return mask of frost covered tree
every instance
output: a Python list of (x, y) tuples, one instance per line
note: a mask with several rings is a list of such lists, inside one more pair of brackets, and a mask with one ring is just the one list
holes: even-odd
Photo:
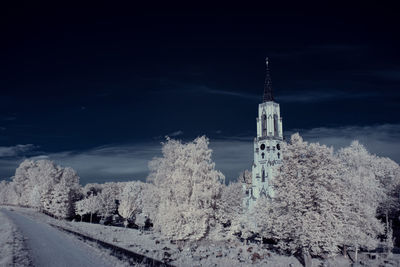
[(240, 182), (233, 182), (227, 186), (223, 186), (221, 191), (221, 198), (217, 202), (217, 206), (216, 217), (219, 222), (225, 225), (230, 225), (235, 224), (239, 222), (239, 218), (243, 212), (243, 199), (244, 195), (242, 183)]
[(16, 191), (14, 182), (1, 181), (0, 184), (0, 204), (17, 205), (18, 205), (19, 197)]
[(50, 200), (51, 204), (47, 210), (51, 214), (56, 218), (63, 219), (71, 217), (74, 213), (72, 200), (73, 200), (72, 192), (71, 188), (66, 185), (64, 181), (60, 181), (62, 182), (56, 184), (50, 193)]
[(127, 225), (129, 220), (135, 220), (135, 224), (141, 224), (135, 219), (141, 218), (142, 222), (145, 222), (147, 219), (152, 220), (156, 217), (159, 200), (158, 192), (153, 184), (145, 183), (138, 181), (134, 181), (126, 183), (122, 190), (120, 197), (120, 204), (118, 208), (118, 212), (125, 220), (125, 225)]
[(153, 221), (157, 214), (160, 200), (159, 191), (156, 186), (153, 185), (155, 184), (147, 183), (143, 183), (142, 189), (140, 193), (141, 210), (141, 214), (146, 218), (147, 218), (151, 221)]
[(333, 153), (333, 149), (325, 146), (313, 143), (309, 144), (302, 139), (298, 133), (291, 136), (291, 144), (283, 144), (283, 163), (279, 168), (278, 174), (272, 182), (275, 194), (272, 200), (260, 198), (257, 202), (252, 212), (255, 219), (255, 230), (264, 237), (278, 240), (277, 246), (280, 250), (292, 253), (303, 253), (303, 255), (314, 255), (319, 256), (336, 254), (342, 241), (343, 226), (344, 222), (342, 218), (346, 208), (346, 204), (343, 200), (343, 193), (347, 191), (339, 177), (339, 164)]
[(251, 171), (247, 170), (244, 171), (239, 175), (238, 182), (240, 182), (247, 185), (251, 185), (252, 181), (252, 175)]
[(357, 252), (361, 248), (375, 248), (378, 243), (377, 236), (383, 233), (383, 226), (376, 217), (376, 211), (379, 205), (385, 198), (385, 193), (379, 180), (371, 169), (371, 159), (366, 150), (357, 143), (353, 143), (351, 147), (340, 150), (337, 155), (333, 154), (333, 149), (316, 143), (306, 143), (297, 133), (291, 136), (291, 144), (283, 144), (283, 163), (279, 168), (278, 175), (270, 182), (274, 188), (275, 196), (271, 199), (259, 198), (249, 217), (255, 219), (249, 222), (248, 228), (264, 237), (273, 239), (277, 241), (277, 246), (280, 250), (292, 253), (301, 252), (305, 255), (320, 256), (337, 254), (339, 246), (351, 247)]
[(75, 213), (81, 216), (81, 222), (84, 214), (90, 214), (90, 223), (92, 223), (93, 218), (93, 214), (96, 214), (100, 208), (100, 202), (98, 198), (98, 196), (92, 195), (88, 197), (83, 199), (76, 202), (75, 205)]
[[(59, 218), (66, 218), (73, 215), (73, 202), (77, 193), (79, 190), (79, 178), (75, 171), (71, 168), (66, 168), (59, 166), (48, 160), (24, 160), (16, 170), (13, 180), (18, 196), (18, 201), (19, 205), (38, 208)], [(64, 196), (66, 199), (61, 202), (60, 196)], [(62, 204), (68, 207), (56, 206)]]
[(53, 162), (46, 160), (40, 160), (36, 161), (30, 160), (26, 160), (22, 162), (16, 170), (15, 176), (13, 178), (14, 183), (16, 184), (17, 192), (19, 195), (19, 204), (23, 206), (36, 207), (41, 207), (40, 198), (39, 201), (36, 197), (32, 197), (32, 194), (36, 195), (38, 191), (40, 195), (42, 195), (48, 192), (58, 181), (59, 173), (58, 169)]
[(369, 154), (365, 147), (355, 141), (348, 147), (339, 150), (337, 155), (340, 161), (341, 173), (344, 182), (349, 189), (347, 197), (348, 207), (344, 217), (346, 226), (346, 230), (343, 243), (345, 247), (352, 247), (357, 253), (360, 248), (371, 249), (376, 247), (380, 241), (376, 237), (384, 232), (383, 224), (376, 218), (378, 208), (381, 204), (388, 200), (384, 187), (377, 173), (380, 169), (376, 165), (377, 157)]
[(135, 181), (129, 182), (124, 186), (120, 199), (120, 204), (118, 208), (118, 212), (125, 220), (125, 226), (127, 226), (129, 220), (133, 219), (135, 215), (141, 211), (142, 205), (141, 196), (141, 192), (143, 188), (143, 183), (139, 181)]
[(211, 158), (212, 150), (208, 148), (209, 142), (205, 136), (197, 138), (192, 142), (184, 144), (177, 140), (167, 139), (162, 148), (163, 157), (154, 159), (149, 163), (150, 173), (148, 180), (152, 181), (159, 190), (160, 194), (160, 200), (157, 215), (154, 221), (154, 227), (161, 232), (164, 237), (176, 240), (197, 240), (206, 236), (209, 230), (215, 223), (215, 215), (217, 207), (217, 202), (221, 195), (221, 183), (224, 179), (223, 174), (215, 169), (215, 165)]
[(105, 183), (102, 187), (101, 192), (97, 194), (99, 203), (98, 215), (99, 215), (104, 218), (111, 216), (116, 212), (117, 208), (117, 204), (116, 202), (119, 197), (119, 188), (117, 184), (115, 183)]

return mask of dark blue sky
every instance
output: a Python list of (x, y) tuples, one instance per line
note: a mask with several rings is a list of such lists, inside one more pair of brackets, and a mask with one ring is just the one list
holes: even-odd
[(26, 3), (5, 8), (6, 14), (1, 18), (0, 131), (0, 178), (6, 178), (13, 174), (16, 164), (26, 157), (38, 156), (50, 158), (63, 165), (70, 165), (78, 170), (84, 183), (91, 181), (142, 179), (146, 176), (146, 161), (159, 154), (160, 142), (166, 134), (187, 141), (204, 134), (210, 137), (217, 166), (232, 180), (240, 170), (251, 164), (251, 139), (255, 134), (255, 120), (258, 104), (262, 99), (265, 70), (264, 59), (269, 55), (275, 100), (280, 103), (285, 135), (298, 131), (311, 141), (319, 141), (337, 147), (348, 145), (352, 139), (359, 139), (374, 153), (391, 157), (399, 163), (400, 111), (400, 53), (399, 20), (394, 8), (388, 6), (338, 7), (325, 10), (305, 6), (295, 11), (269, 10), (263, 14), (228, 12), (182, 12), (157, 9), (141, 10), (133, 6), (112, 6), (98, 3), (92, 6), (75, 6)]

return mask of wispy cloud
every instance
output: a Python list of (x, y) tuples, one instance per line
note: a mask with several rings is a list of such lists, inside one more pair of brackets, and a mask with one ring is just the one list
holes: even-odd
[[(307, 91), (301, 90), (298, 92), (282, 93), (276, 96), (276, 100), (279, 102), (291, 103), (289, 102), (303, 103), (322, 102), (343, 99), (356, 99), (373, 97), (378, 95), (378, 92), (354, 92), (350, 90), (346, 91), (342, 90), (322, 89), (318, 90), (311, 90)], [(210, 88), (206, 86), (198, 86), (194, 88), (194, 92), (206, 94), (223, 95), (233, 97), (250, 99), (255, 100), (260, 100), (261, 96), (244, 92), (236, 91), (231, 91), (215, 89)]]
[(14, 157), (18, 156), (25, 155), (29, 152), (33, 151), (33, 150), (37, 147), (32, 144), (23, 144), (25, 145), (20, 144), (18, 145), (6, 147), (0, 147), (0, 158), (9, 157)]
[(17, 117), (15, 116), (0, 116), (0, 120), (3, 121), (13, 121), (17, 119)]
[(369, 72), (366, 73), (366, 75), (373, 75), (380, 78), (387, 80), (400, 81), (400, 69), (389, 69), (385, 70), (381, 70)]
[(331, 90), (324, 90), (322, 89), (317, 91), (302, 91), (298, 93), (286, 94), (280, 95), (276, 97), (278, 101), (286, 102), (287, 103), (291, 102), (302, 103), (321, 102), (342, 99), (354, 99), (367, 98), (372, 97), (378, 94), (375, 92), (358, 92)]
[(181, 130), (176, 131), (168, 134), (166, 135), (170, 137), (174, 137), (178, 136), (183, 135), (183, 131)]
[(260, 99), (262, 98), (258, 95), (255, 95), (242, 92), (234, 91), (230, 91), (213, 89), (206, 87), (199, 87), (197, 91), (199, 92), (211, 94), (223, 95), (235, 97), (253, 99)]

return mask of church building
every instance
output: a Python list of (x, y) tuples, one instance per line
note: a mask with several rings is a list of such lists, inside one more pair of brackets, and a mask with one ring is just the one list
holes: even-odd
[(274, 194), (273, 189), (270, 184), (276, 174), (276, 166), (282, 163), (282, 159), (281, 144), (283, 140), (282, 119), (280, 115), (280, 107), (278, 103), (274, 102), (269, 66), (269, 61), (267, 56), (266, 61), (266, 76), (264, 86), (263, 102), (258, 105), (258, 117), (256, 118), (257, 130), (257, 135), (254, 140), (254, 159), (252, 167), (252, 171), (251, 184), (245, 184), (243, 185), (246, 195), (244, 201), (245, 207), (250, 208), (252, 207), (257, 199), (261, 197), (271, 198)]

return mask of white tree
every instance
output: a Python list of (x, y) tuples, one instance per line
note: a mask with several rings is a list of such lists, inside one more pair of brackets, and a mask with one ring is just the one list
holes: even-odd
[(110, 216), (114, 214), (116, 212), (117, 208), (116, 200), (118, 199), (119, 195), (119, 189), (116, 183), (105, 183), (102, 187), (101, 191), (98, 195), (99, 207), (98, 213), (101, 217), (105, 218)]
[(242, 207), (243, 202), (244, 192), (243, 193), (242, 183), (238, 182), (232, 182), (227, 186), (223, 186), (222, 191), (221, 198), (217, 202), (217, 210), (216, 214), (217, 220), (221, 223), (225, 225), (230, 225), (239, 221), (239, 217), (242, 215), (243, 211), (243, 205)]
[(160, 200), (159, 191), (157, 187), (153, 184), (149, 183), (143, 183), (142, 185), (142, 189), (140, 193), (141, 213), (144, 218), (148, 218), (149, 220), (153, 221), (157, 214)]
[(36, 161), (30, 160), (26, 160), (22, 162), (16, 170), (15, 176), (12, 178), (15, 184), (19, 195), (19, 204), (23, 206), (35, 207), (39, 207), (41, 206), (40, 202), (30, 202), (33, 200), (37, 200), (37, 198), (31, 196), (32, 193), (37, 195), (37, 191), (41, 195), (48, 191), (59, 181), (60, 171), (54, 163), (50, 161), (46, 160), (40, 160)]
[(143, 189), (143, 182), (137, 181), (128, 182), (123, 189), (120, 200), (120, 204), (118, 208), (118, 212), (125, 220), (125, 228), (128, 224), (128, 221), (134, 218), (135, 214), (140, 212), (143, 205), (140, 196)]
[(344, 246), (350, 246), (355, 250), (356, 254), (360, 248), (372, 249), (376, 247), (379, 242), (377, 236), (383, 233), (384, 229), (382, 223), (376, 218), (377, 210), (380, 204), (387, 200), (385, 190), (376, 174), (376, 168), (375, 163), (376, 157), (369, 154), (365, 147), (355, 141), (349, 146), (338, 151), (338, 155), (341, 165), (341, 173), (344, 182), (349, 189), (349, 193), (347, 196), (348, 208), (344, 217), (346, 221), (346, 230), (343, 237)]
[(98, 196), (91, 195), (88, 197), (83, 199), (76, 202), (75, 205), (75, 210), (76, 214), (80, 215), (82, 220), (83, 215), (88, 214), (90, 214), (90, 223), (92, 223), (93, 215), (97, 213), (100, 207), (100, 202), (98, 198)]
[(72, 216), (74, 212), (73, 208), (72, 197), (73, 192), (72, 192), (71, 188), (66, 185), (64, 181), (61, 182), (56, 184), (53, 189), (52, 189), (50, 194), (51, 198), (51, 204), (49, 208), (48, 212), (57, 218), (62, 219), (68, 218)]
[(297, 133), (291, 136), (291, 144), (282, 144), (283, 163), (279, 168), (278, 174), (271, 183), (274, 188), (275, 195), (272, 200), (262, 198), (258, 199), (251, 216), (255, 221), (254, 230), (266, 238), (271, 238), (279, 241), (277, 246), (280, 250), (292, 253), (301, 252), (304, 256), (315, 255), (335, 255), (342, 240), (341, 236), (344, 222), (342, 218), (346, 206), (342, 198), (345, 188), (339, 177), (339, 164), (333, 154), (333, 149), (317, 144), (307, 144)]
[(16, 191), (14, 182), (1, 181), (0, 184), (0, 204), (17, 205), (18, 205), (19, 197)]
[(247, 170), (244, 171), (239, 175), (238, 182), (245, 184), (247, 186), (251, 186), (252, 182), (252, 175), (251, 171)]
[(168, 139), (163, 146), (163, 157), (154, 159), (149, 163), (150, 173), (149, 178), (159, 190), (160, 194), (160, 202), (157, 215), (154, 221), (154, 226), (158, 230), (167, 238), (178, 240), (196, 240), (205, 237), (210, 227), (215, 224), (215, 216), (217, 201), (221, 196), (221, 183), (224, 179), (223, 173), (215, 170), (215, 166), (211, 158), (212, 150), (208, 148), (209, 140), (205, 137), (200, 137), (189, 143), (183, 144), (179, 141)]
[[(40, 160), (36, 161), (30, 160), (24, 160), (16, 170), (16, 174), (13, 178), (13, 182), (15, 186), (17, 194), (19, 195), (19, 205), (33, 207), (41, 209), (48, 213), (60, 218), (66, 218), (73, 215), (73, 202), (80, 187), (79, 184), (79, 178), (75, 171), (71, 168), (58, 166), (51, 161), (47, 160)], [(61, 194), (68, 199), (61, 202), (68, 206), (64, 209), (60, 208), (59, 212), (54, 205), (61, 204), (60, 199)], [(62, 209), (63, 213), (59, 213)]]

